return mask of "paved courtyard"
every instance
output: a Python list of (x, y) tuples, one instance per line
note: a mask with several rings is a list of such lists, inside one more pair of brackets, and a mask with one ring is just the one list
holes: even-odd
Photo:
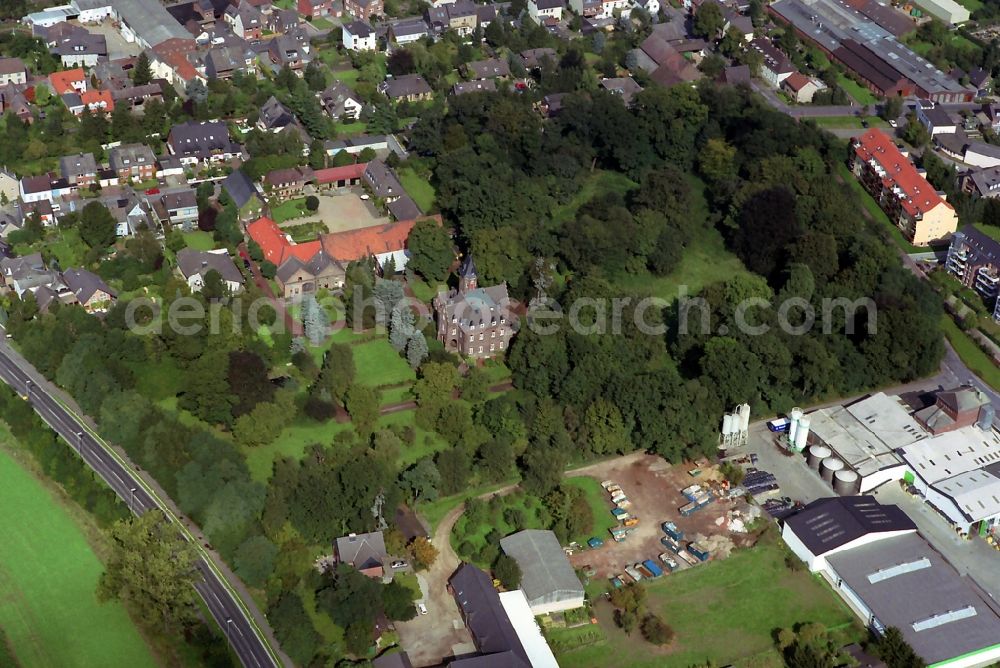
[(323, 222), (330, 233), (354, 230), (389, 223), (389, 218), (381, 215), (370, 200), (362, 200), (360, 196), (361, 189), (353, 190), (338, 191), (328, 194), (317, 194), (319, 202), (319, 209), (312, 215), (291, 219), (282, 224), (283, 227), (313, 222)]
[(129, 43), (121, 36), (120, 32), (116, 29), (111, 21), (106, 19), (99, 24), (88, 24), (83, 26), (92, 33), (105, 35), (108, 49), (108, 56), (110, 60), (114, 60), (134, 56), (138, 56), (142, 50), (138, 43)]

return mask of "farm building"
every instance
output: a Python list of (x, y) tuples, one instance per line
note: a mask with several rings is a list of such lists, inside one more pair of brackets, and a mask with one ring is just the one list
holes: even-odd
[(548, 530), (524, 530), (501, 539), (500, 544), (504, 553), (516, 560), (522, 572), (522, 588), (533, 613), (538, 615), (578, 608), (584, 604), (584, 588), (569, 562), (553, 532)]
[(940, 20), (946, 24), (955, 25), (966, 22), (970, 20), (970, 10), (953, 0), (919, 0), (916, 4), (932, 16)]

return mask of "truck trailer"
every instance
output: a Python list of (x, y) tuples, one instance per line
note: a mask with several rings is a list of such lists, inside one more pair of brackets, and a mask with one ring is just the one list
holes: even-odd
[(656, 562), (650, 559), (642, 561), (642, 564), (645, 568), (650, 573), (653, 578), (661, 577), (663, 573), (662, 569), (656, 564)]
[(662, 529), (667, 536), (676, 541), (683, 540), (684, 534), (672, 521), (668, 521), (661, 524)]
[(687, 547), (687, 551), (699, 560), (703, 562), (708, 560), (710, 556), (710, 552), (705, 548), (696, 542), (690, 542)]

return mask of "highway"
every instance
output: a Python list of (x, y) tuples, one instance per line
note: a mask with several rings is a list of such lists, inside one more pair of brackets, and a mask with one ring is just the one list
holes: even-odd
[(265, 668), (283, 665), (245, 604), (197, 539), (136, 472), (136, 468), (109, 446), (76, 415), (46, 390), (47, 383), (39, 384), (40, 376), (28, 362), (9, 346), (5, 340), (0, 339), (0, 378), (29, 401), (34, 409), (112, 489), (129, 507), (132, 513), (138, 515), (155, 508), (160, 508), (187, 540), (195, 544), (202, 555), (197, 567), (204, 578), (195, 587), (243, 665), (252, 668)]

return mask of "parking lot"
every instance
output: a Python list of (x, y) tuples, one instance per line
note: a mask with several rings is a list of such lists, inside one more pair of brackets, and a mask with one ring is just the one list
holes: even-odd
[[(730, 511), (746, 505), (743, 501), (718, 500), (686, 517), (681, 516), (679, 508), (689, 502), (679, 491), (694, 484), (705, 485), (722, 479), (716, 467), (688, 463), (674, 466), (655, 456), (642, 454), (623, 458), (588, 468), (586, 474), (600, 481), (613, 481), (620, 486), (631, 504), (628, 509), (630, 515), (640, 520), (633, 533), (619, 544), (607, 534), (600, 536), (605, 544), (597, 549), (584, 549), (569, 556), (573, 566), (593, 573), (595, 578), (607, 578), (624, 573), (625, 567), (650, 558), (659, 563), (658, 555), (669, 550), (659, 541), (664, 535), (660, 524), (672, 520), (685, 534), (684, 545), (692, 539), (723, 537), (723, 542), (731, 542), (730, 546), (747, 544), (750, 539), (746, 534), (732, 534), (727, 527)], [(713, 559), (727, 556), (724, 550), (713, 554)], [(672, 554), (682, 569), (689, 566)], [(608, 494), (607, 503), (608, 513), (614, 507)], [(688, 471), (700, 469), (694, 477)]]

